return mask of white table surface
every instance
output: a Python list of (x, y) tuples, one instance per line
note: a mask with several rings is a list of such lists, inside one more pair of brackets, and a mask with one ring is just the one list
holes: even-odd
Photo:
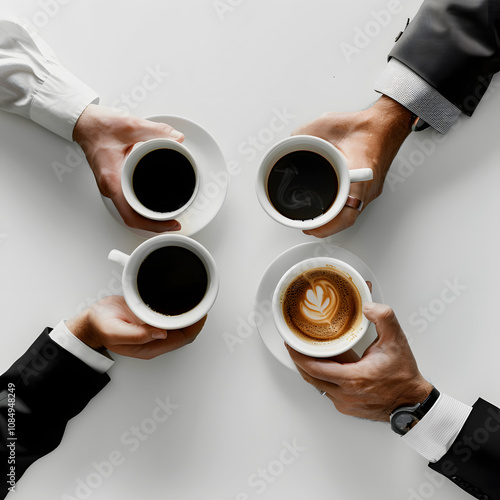
[[(279, 364), (265, 348), (256, 330), (231, 353), (224, 340), (224, 333), (237, 334), (238, 326), (249, 319), (261, 274), (278, 253), (312, 238), (276, 224), (260, 209), (252, 186), (264, 146), (251, 158), (246, 141), (267, 128), (275, 110), (286, 110), (295, 117), (269, 141), (269, 145), (324, 112), (363, 109), (377, 97), (372, 88), (398, 33), (422, 2), (411, 0), (378, 32), (360, 52), (347, 61), (340, 48), (342, 43), (353, 44), (355, 33), (374, 19), (372, 12), (388, 8), (387, 0), (337, 1), (221, 0), (227, 8), (221, 21), (214, 0), (107, 2), (95, 0), (4, 0), (3, 4), (36, 27), (67, 67), (100, 93), (102, 104), (111, 105), (140, 84), (149, 66), (169, 73), (132, 111), (139, 115), (178, 114), (199, 122), (215, 136), (226, 158), (241, 165), (241, 173), (233, 177), (226, 202), (218, 217), (195, 237), (216, 257), (221, 277), (220, 294), (202, 334), (191, 346), (148, 362), (119, 357), (110, 371), (111, 382), (68, 427), (62, 443), (53, 453), (32, 465), (17, 486), (16, 500), (78, 498), (171, 500), (316, 499), (391, 500), (412, 498), (413, 493), (442, 500), (471, 498), (428, 468), (425, 460), (404, 444), (386, 425), (345, 417), (294, 373)], [(472, 405), (479, 396), (498, 404), (498, 337), (494, 318), (500, 276), (498, 220), (500, 212), (498, 119), (500, 97), (493, 86), (491, 95), (479, 107), (473, 119), (463, 119), (459, 128), (419, 155), (432, 133), (413, 134), (406, 142), (391, 170), (404, 175), (363, 213), (355, 227), (327, 240), (357, 254), (376, 274), (387, 302), (394, 307), (409, 337), (421, 369), (440, 390)], [(76, 313), (85, 304), (116, 290), (118, 267), (105, 258), (112, 247), (131, 252), (142, 240), (116, 223), (102, 205), (91, 172), (84, 162), (58, 180), (51, 164), (64, 161), (70, 144), (23, 118), (0, 113), (0, 228), (2, 340), (0, 367), (4, 371), (46, 327)], [(149, 420), (159, 399), (168, 398), (179, 407), (134, 450), (126, 435)], [(121, 453), (122, 463), (99, 481), (93, 465), (108, 460), (113, 452)], [(440, 308), (439, 299), (449, 280), (465, 286), (453, 302)], [(440, 313), (423, 323), (418, 308), (431, 306)], [(85, 494), (76, 488), (86, 479), (101, 484)], [(408, 173), (400, 160), (411, 158), (424, 163)], [(47, 411), (57, 412), (64, 401), (48, 399)], [(295, 457), (282, 452), (286, 443), (300, 447)], [(263, 468), (272, 482), (255, 478)]]

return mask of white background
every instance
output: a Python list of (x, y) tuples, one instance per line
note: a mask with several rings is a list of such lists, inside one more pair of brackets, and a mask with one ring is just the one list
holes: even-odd
[[(385, 425), (345, 417), (294, 373), (280, 365), (265, 348), (256, 330), (231, 352), (222, 335), (238, 335), (249, 318), (260, 277), (269, 263), (284, 250), (313, 238), (277, 225), (260, 209), (252, 186), (264, 146), (251, 158), (246, 141), (268, 127), (275, 109), (286, 110), (295, 117), (268, 145), (325, 111), (350, 111), (366, 107), (377, 98), (372, 88), (396, 36), (421, 3), (406, 1), (385, 27), (373, 30), (369, 43), (347, 61), (340, 44), (354, 44), (355, 33), (374, 19), (372, 12), (388, 8), (387, 0), (331, 1), (244, 0), (220, 15), (211, 0), (116, 2), (71, 0), (44, 15), (42, 0), (4, 1), (18, 15), (31, 23), (69, 69), (99, 92), (102, 104), (111, 104), (140, 84), (150, 66), (170, 74), (131, 111), (142, 116), (162, 113), (183, 115), (204, 125), (218, 141), (227, 160), (239, 163), (242, 172), (232, 179), (226, 203), (217, 218), (195, 237), (215, 256), (222, 277), (219, 298), (200, 337), (189, 347), (148, 362), (119, 357), (110, 371), (111, 382), (68, 427), (62, 443), (55, 452), (33, 464), (17, 486), (17, 500), (77, 498), (77, 480), (84, 480), (116, 449), (125, 459), (88, 497), (92, 499), (236, 500), (244, 497), (279, 500), (325, 499), (382, 500), (422, 498), (453, 500), (471, 497), (427, 468), (427, 462), (408, 447)], [(412, 342), (421, 369), (439, 389), (471, 405), (479, 396), (498, 404), (498, 339), (496, 324), (499, 272), (498, 195), (500, 146), (497, 139), (499, 95), (492, 86), (492, 94), (481, 105), (472, 119), (463, 118), (460, 127), (422, 154), (422, 141), (435, 137), (430, 131), (409, 137), (391, 169), (402, 178), (363, 212), (355, 227), (327, 240), (355, 253), (371, 267)], [(142, 240), (116, 223), (104, 208), (86, 162), (64, 174), (60, 183), (51, 165), (65, 160), (69, 143), (22, 118), (2, 113), (0, 117), (0, 227), (2, 342), (0, 365), (2, 371), (24, 352), (46, 325), (53, 325), (114, 288), (119, 267), (106, 260), (110, 248), (131, 252)], [(153, 415), (156, 397), (180, 406), (134, 453), (121, 436)], [(284, 443), (294, 441), (304, 449), (270, 484), (254, 481), (259, 468), (275, 467)], [(439, 310), (438, 300), (448, 280), (466, 286), (454, 302)], [(441, 312), (424, 325), (418, 309), (431, 304)], [(411, 173), (401, 163), (410, 157), (424, 162)], [(46, 411), (57, 412), (64, 401), (48, 398)]]

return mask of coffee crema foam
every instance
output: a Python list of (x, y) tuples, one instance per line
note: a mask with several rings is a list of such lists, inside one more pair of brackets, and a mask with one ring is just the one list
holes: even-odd
[(296, 277), (290, 284), (284, 294), (282, 309), (284, 318), (287, 325), (294, 334), (306, 342), (319, 342), (330, 341), (356, 329), (360, 325), (362, 318), (362, 300), (359, 292), (349, 276), (333, 268), (327, 267), (309, 269)]

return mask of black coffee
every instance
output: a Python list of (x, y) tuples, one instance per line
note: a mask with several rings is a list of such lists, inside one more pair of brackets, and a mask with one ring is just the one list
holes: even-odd
[(173, 212), (184, 206), (190, 199), (194, 191), (196, 182), (195, 172), (189, 160), (182, 154), (177, 151), (162, 148), (150, 152), (141, 158), (134, 170), (132, 181), (134, 191), (139, 201), (147, 208), (156, 212)]
[(168, 246), (155, 250), (147, 256), (140, 266), (137, 277), (137, 287), (142, 300), (153, 310), (159, 313), (170, 316), (182, 314), (196, 307), (202, 300), (207, 289), (208, 277), (206, 269), (200, 258), (188, 249), (175, 246)]
[(271, 169), (268, 179), (268, 196), (275, 209), (286, 217), (293, 220), (306, 220), (315, 218), (323, 214), (331, 207), (338, 193), (338, 181), (336, 173), (329, 161), (319, 154), (309, 151), (297, 151), (288, 154), (279, 159)]

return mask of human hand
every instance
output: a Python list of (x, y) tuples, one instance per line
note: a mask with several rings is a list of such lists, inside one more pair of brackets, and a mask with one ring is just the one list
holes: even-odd
[(135, 143), (155, 138), (167, 138), (183, 143), (184, 135), (166, 124), (153, 122), (129, 115), (117, 109), (90, 104), (81, 115), (74, 128), (73, 138), (81, 147), (94, 174), (100, 193), (105, 197), (110, 198), (127, 226), (154, 232), (176, 231), (180, 229), (180, 225), (176, 220), (164, 221), (154, 221), (146, 218), (135, 212), (130, 206), (123, 195), (121, 185), (121, 171), (122, 165)]
[(378, 336), (360, 358), (351, 350), (335, 358), (321, 359), (306, 356), (286, 346), (302, 377), (320, 391), (325, 391), (328, 398), (332, 401), (339, 412), (347, 415), (379, 421), (389, 421), (390, 413), (397, 408), (404, 405), (415, 405), (424, 401), (432, 389), (432, 385), (424, 379), (419, 371), (411, 349), (392, 309), (386, 305), (370, 303), (365, 303), (363, 310), (366, 317), (375, 324)]
[(108, 296), (98, 301), (78, 315), (66, 321), (66, 327), (79, 339), (93, 349), (105, 348), (120, 355), (143, 359), (151, 359), (162, 354), (175, 350), (194, 341), (201, 330), (206, 320), (206, 316), (193, 325), (182, 329), (166, 331), (146, 324), (140, 320), (131, 312), (122, 296)]
[[(386, 96), (382, 96), (372, 107), (362, 111), (351, 113), (328, 113), (294, 131), (292, 135), (310, 135), (319, 137), (331, 143), (336, 147), (346, 156), (350, 169), (369, 168), (373, 170), (373, 180), (361, 182), (352, 183), (349, 195), (363, 201), (363, 209), (382, 193), (385, 178), (390, 166), (400, 147), (411, 131), (411, 123), (412, 113), (400, 104)], [(346, 206), (341, 211), (332, 221), (316, 229), (304, 231), (304, 233), (318, 237), (325, 237), (341, 231), (353, 225), (360, 214), (359, 210)]]

